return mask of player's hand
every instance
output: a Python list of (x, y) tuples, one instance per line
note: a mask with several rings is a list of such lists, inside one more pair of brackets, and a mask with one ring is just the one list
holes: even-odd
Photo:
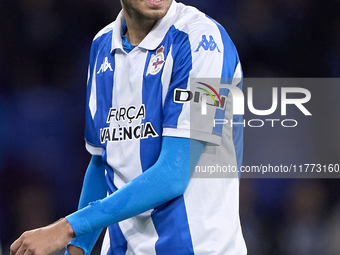
[(48, 255), (58, 251), (65, 247), (74, 236), (73, 230), (71, 226), (66, 219), (61, 219), (55, 223), (45, 227), (25, 232), (11, 245), (10, 250), (10, 255)]

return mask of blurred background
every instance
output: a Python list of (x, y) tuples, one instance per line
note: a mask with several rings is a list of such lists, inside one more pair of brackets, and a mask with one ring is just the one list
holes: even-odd
[[(0, 0), (0, 213), (0, 239), (3, 255), (9, 254), (9, 246), (23, 231), (48, 224), (76, 210), (84, 174), (90, 158), (84, 147), (83, 137), (85, 109), (85, 95), (88, 59), (92, 38), (103, 27), (114, 20), (120, 9), (120, 1), (113, 0)], [(224, 26), (237, 47), (242, 63), (245, 77), (340, 77), (340, 0), (274, 0), (187, 0), (183, 3), (196, 6)], [(240, 215), (249, 255), (301, 255), (340, 254), (340, 183), (338, 179), (241, 179)], [(340, 108), (337, 103), (340, 86), (336, 84), (323, 92), (310, 102), (313, 112), (320, 115), (323, 119), (313, 118), (305, 130), (301, 130), (293, 136), (282, 133), (267, 137), (264, 130), (245, 129), (245, 142), (244, 163), (250, 165), (269, 162), (279, 164), (287, 162), (284, 151), (289, 151), (298, 158), (317, 161), (305, 163), (339, 163), (340, 147), (340, 125), (338, 119)]]

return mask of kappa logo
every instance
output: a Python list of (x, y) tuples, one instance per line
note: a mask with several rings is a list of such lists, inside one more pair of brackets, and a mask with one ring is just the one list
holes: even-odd
[(97, 73), (98, 74), (106, 72), (109, 68), (110, 71), (114, 71), (113, 70), (111, 66), (111, 63), (108, 62), (108, 57), (105, 57), (102, 64), (101, 65), (101, 66)]
[(209, 42), (206, 35), (202, 35), (202, 40), (199, 44), (197, 49), (193, 52), (197, 52), (199, 51), (201, 47), (206, 51), (211, 50), (209, 51), (214, 51), (216, 49), (219, 51), (217, 52), (221, 52), (218, 47), (216, 42), (214, 40), (212, 35), (209, 36)]
[(165, 61), (164, 52), (164, 46), (162, 46), (156, 50), (156, 55), (153, 54), (150, 59), (146, 75), (151, 74), (151, 75), (155, 75), (161, 70), (164, 65)]

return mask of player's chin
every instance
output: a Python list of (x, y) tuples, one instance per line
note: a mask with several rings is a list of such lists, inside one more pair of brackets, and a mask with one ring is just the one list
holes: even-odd
[(150, 20), (158, 20), (162, 18), (166, 15), (167, 11), (168, 10), (149, 10), (145, 12), (144, 13), (144, 17)]
[(171, 5), (171, 1), (167, 0), (142, 0), (144, 1), (144, 5), (143, 10), (144, 8), (144, 13), (143, 13), (146, 18), (154, 20), (163, 18), (166, 14)]

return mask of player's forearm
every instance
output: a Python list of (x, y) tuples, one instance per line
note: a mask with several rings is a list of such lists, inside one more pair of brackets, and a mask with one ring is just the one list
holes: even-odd
[(83, 184), (81, 195), (79, 200), (78, 209), (84, 208), (91, 202), (101, 199), (105, 198), (107, 193), (107, 188), (105, 177), (105, 167), (100, 156), (92, 156), (91, 160), (86, 171)]
[[(170, 200), (183, 194), (190, 180), (190, 165), (194, 166), (203, 150), (204, 146), (199, 142), (183, 138), (176, 138), (164, 137), (161, 154), (158, 160), (153, 166), (119, 190), (103, 200), (92, 203), (85, 208), (67, 217), (77, 236), (82, 235), (97, 229), (105, 227), (134, 216), (156, 207)], [(190, 143), (195, 144), (197, 151), (194, 155), (190, 155)]]
[[(107, 188), (106, 190), (105, 171), (105, 167), (100, 156), (92, 156), (91, 160), (88, 167), (85, 175), (81, 194), (78, 206), (78, 210), (79, 209), (86, 207), (89, 203), (97, 200), (102, 199), (106, 196)], [(72, 255), (77, 254), (90, 254), (91, 251), (99, 236), (101, 232), (101, 228), (95, 231), (83, 236), (75, 238), (71, 241), (66, 252), (67, 255), (70, 254)], [(82, 253), (78, 253), (81, 251), (75, 247), (81, 248)], [(73, 245), (73, 249), (71, 248)], [(74, 252), (77, 251), (77, 253)]]

